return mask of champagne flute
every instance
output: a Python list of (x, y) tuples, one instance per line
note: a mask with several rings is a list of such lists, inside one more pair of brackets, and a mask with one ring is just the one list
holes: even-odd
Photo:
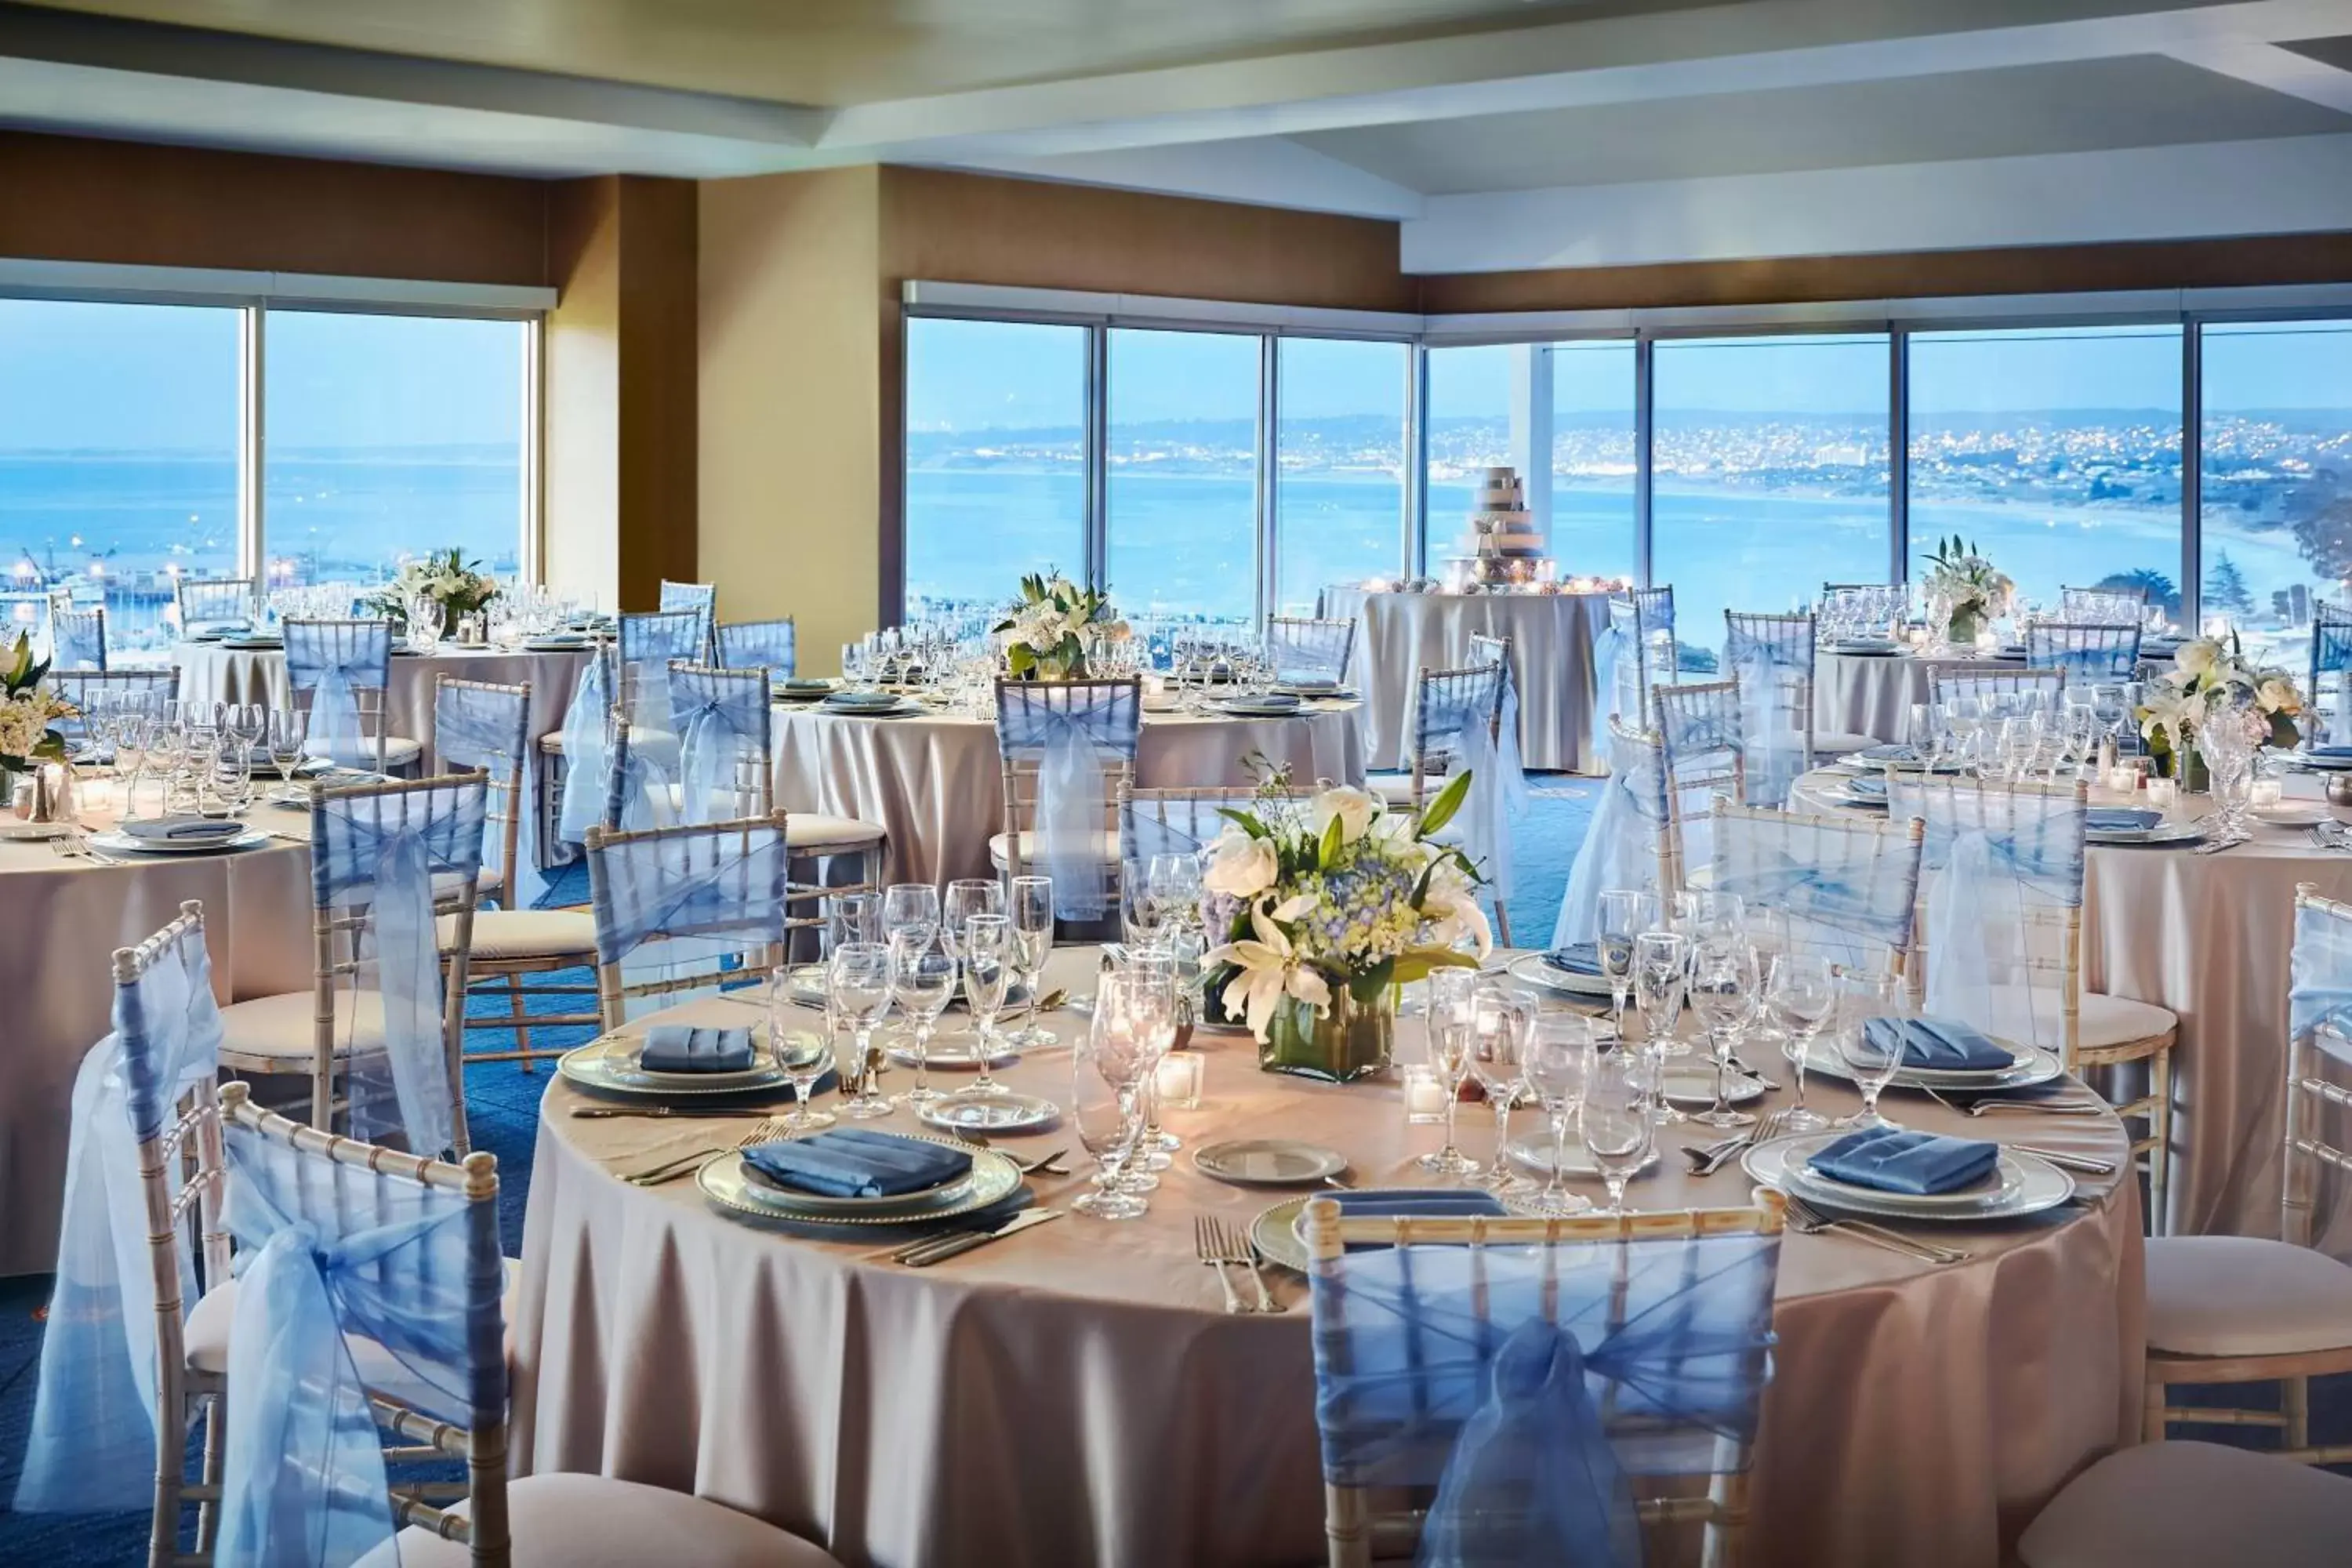
[(1104, 1220), (1133, 1219), (1148, 1212), (1148, 1202), (1126, 1185), (1127, 1168), (1140, 1133), (1142, 1117), (1138, 1100), (1153, 1025), (1149, 1009), (1135, 1002), (1145, 983), (1118, 973), (1103, 976), (1087, 1033), (1073, 1050), (1073, 1082), (1068, 1118), (1083, 1146), (1098, 1162), (1093, 1190), (1073, 1201), (1073, 1209)]
[(1534, 994), (1518, 986), (1491, 984), (1480, 986), (1474, 1005), (1471, 1069), (1494, 1110), (1496, 1126), (1495, 1156), (1487, 1174), (1475, 1184), (1498, 1194), (1522, 1193), (1534, 1184), (1509, 1166), (1507, 1157), (1510, 1118), (1517, 1098), (1526, 1088), (1525, 1061), (1527, 1045), (1538, 1011)]
[[(1160, 1059), (1191, 1037), (1191, 1011), (1184, 994), (1187, 984), (1197, 982), (1199, 941), (1178, 929), (1170, 929), (1150, 947), (1129, 952), (1122, 972), (1145, 978), (1169, 1017), (1165, 1044), (1159, 1046), (1139, 1092), (1144, 1121), (1132, 1163), (1139, 1174), (1168, 1169), (1172, 1163), (1171, 1152), (1182, 1146), (1180, 1140), (1159, 1126), (1158, 1069)], [(1157, 1176), (1153, 1176), (1148, 1185), (1157, 1186)]]
[(1837, 997), (1834, 971), (1826, 957), (1785, 952), (1773, 959), (1766, 983), (1765, 1004), (1785, 1035), (1783, 1051), (1793, 1066), (1795, 1101), (1782, 1121), (1790, 1132), (1814, 1131), (1830, 1125), (1827, 1119), (1805, 1106), (1807, 1066), (1813, 1042), (1834, 1010)]
[(809, 1106), (817, 1084), (833, 1059), (833, 1050), (827, 1036), (790, 1026), (798, 1011), (792, 999), (790, 981), (781, 973), (772, 976), (766, 992), (770, 1051), (777, 1068), (785, 1075), (793, 1089), (793, 1105), (782, 1122), (787, 1134), (799, 1135), (835, 1125), (837, 1119), (832, 1112), (813, 1110)]
[(853, 1090), (841, 1110), (853, 1120), (870, 1120), (891, 1114), (895, 1107), (889, 1098), (874, 1092), (878, 1086), (878, 1063), (874, 1030), (893, 1002), (894, 982), (891, 949), (880, 943), (860, 940), (837, 944), (827, 967), (827, 990), (833, 1007), (853, 1033), (854, 1053), (842, 1072)]
[(1628, 1180), (1642, 1168), (1650, 1154), (1654, 1131), (1642, 1071), (1633, 1053), (1621, 1049), (1594, 1057), (1577, 1118), (1582, 1140), (1608, 1190), (1609, 1206), (1601, 1212), (1613, 1217), (1625, 1215), (1624, 1194)]
[(1055, 1036), (1034, 1022), (1042, 973), (1054, 947), (1055, 930), (1055, 900), (1051, 879), (1044, 876), (1024, 876), (1012, 879), (1005, 907), (1013, 935), (1014, 979), (1029, 1001), (1028, 1023), (1003, 1037), (1007, 1045), (1015, 1048), (1042, 1048), (1057, 1043)]
[(1564, 1187), (1565, 1148), (1569, 1128), (1578, 1116), (1595, 1055), (1591, 1021), (1572, 1013), (1538, 1014), (1528, 1038), (1524, 1066), (1526, 1080), (1544, 1110), (1552, 1134), (1551, 1173), (1541, 1190), (1523, 1205), (1538, 1214), (1565, 1216), (1583, 1213), (1592, 1207), (1589, 1199)]
[[(1640, 1054), (1648, 1060), (1662, 1086), (1665, 1059), (1675, 1052), (1675, 1032), (1685, 997), (1688, 973), (1689, 943), (1683, 936), (1668, 931), (1650, 931), (1636, 938), (1633, 977), (1636, 1005), (1643, 1020), (1645, 1037)], [(1688, 1120), (1685, 1113), (1667, 1103), (1662, 1091), (1657, 1099), (1660, 1121), (1677, 1123)]]
[(1848, 974), (1843, 978), (1838, 1004), (1839, 1054), (1863, 1097), (1862, 1110), (1833, 1123), (1840, 1128), (1870, 1129), (1894, 1125), (1877, 1112), (1879, 1097), (1903, 1065), (1908, 1027), (1908, 996), (1899, 978), (1882, 974)]
[(963, 920), (960, 946), (967, 1003), (973, 1020), (975, 1041), (973, 1051), (980, 1068), (978, 1079), (950, 1099), (989, 1099), (1000, 1095), (1003, 1089), (992, 1079), (992, 1065), (997, 1045), (993, 1025), (1003, 1005), (1013, 957), (1013, 941), (1009, 917), (1000, 913), (971, 913)]
[(1719, 1129), (1751, 1125), (1756, 1119), (1750, 1114), (1732, 1109), (1728, 1102), (1728, 1081), (1738, 1034), (1752, 1016), (1758, 1000), (1755, 952), (1746, 939), (1710, 931), (1692, 947), (1688, 991), (1692, 1005), (1702, 1022), (1715, 1068), (1715, 1092), (1712, 1106), (1690, 1120)]
[(1158, 913), (1150, 885), (1150, 860), (1130, 857), (1122, 860), (1120, 885), (1120, 915), (1123, 942), (1131, 949), (1149, 945), (1157, 937)]
[(1658, 903), (1654, 895), (1637, 889), (1608, 889), (1601, 892), (1598, 903), (1596, 953), (1612, 997), (1612, 1021), (1617, 1037), (1623, 1038), (1624, 1013), (1631, 988), (1634, 939), (1643, 931), (1657, 927)]
[(935, 925), (927, 931), (919, 927), (903, 930), (891, 938), (894, 1001), (911, 1026), (911, 1050), (915, 1071), (915, 1087), (904, 1096), (909, 1103), (919, 1106), (943, 1097), (928, 1084), (928, 1050), (939, 1019), (953, 996), (959, 979), (959, 961), (943, 948)]
[(1455, 1139), (1459, 1094), (1470, 1064), (1475, 971), (1451, 966), (1436, 969), (1429, 975), (1426, 1006), (1426, 1035), (1429, 1062), (1446, 1096), (1445, 1138), (1442, 1150), (1420, 1157), (1416, 1163), (1422, 1168), (1444, 1175), (1465, 1176), (1477, 1173), (1480, 1167), (1459, 1150)]

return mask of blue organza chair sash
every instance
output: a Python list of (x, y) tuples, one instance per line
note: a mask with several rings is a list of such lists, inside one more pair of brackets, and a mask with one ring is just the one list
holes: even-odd
[(1723, 664), (1738, 683), (1747, 798), (1751, 805), (1785, 806), (1793, 783), (1810, 764), (1808, 731), (1811, 671), (1811, 623), (1805, 619), (1763, 622), (1768, 635), (1759, 636), (1735, 618), (1727, 622)]
[(2315, 742), (2338, 741), (2348, 709), (2352, 709), (2352, 615), (2336, 606), (2315, 605), (2307, 686), (2308, 702), (2303, 725), (2306, 740)]
[[(352, 938), (363, 992), (372, 968), (382, 1007), (383, 1051), (352, 1051), (347, 1089), (353, 1137), (378, 1143), (397, 1133), (416, 1152), (436, 1156), (455, 1142), (455, 1109), (443, 1030), (443, 995), (436, 939), (435, 879), (478, 877), (487, 816), (487, 783), (477, 779), (438, 782), (427, 789), (383, 794), (325, 796), (313, 808), (314, 901), (320, 909), (360, 912), (361, 922)], [(360, 1012), (356, 998), (346, 1023), (355, 1027)]]
[(52, 665), (54, 669), (90, 668), (103, 671), (107, 666), (104, 609), (83, 611), (58, 609), (51, 615)]
[(1885, 970), (1911, 940), (1918, 882), (1919, 858), (1906, 840), (1797, 816), (1717, 810), (1713, 821), (1710, 889), (1739, 895), (1750, 911), (1773, 910), (1788, 915), (1793, 939), (1809, 947), (1828, 949), (1846, 963)]
[(765, 668), (775, 677), (792, 678), (796, 672), (796, 627), (793, 618), (719, 625), (716, 627), (717, 651), (720, 666), (732, 668)]
[(1108, 814), (1105, 764), (1134, 759), (1139, 739), (1139, 703), (1134, 684), (1113, 682), (1093, 685), (1001, 682), (997, 726), (1001, 753), (1010, 763), (1032, 764), (1037, 769), (1033, 858), (1053, 883), (1055, 913), (1066, 921), (1101, 920), (1108, 908), (1108, 872), (1100, 845)]
[(679, 740), (679, 821), (696, 824), (755, 815), (762, 802), (753, 782), (747, 784), (746, 770), (763, 766), (770, 752), (770, 691), (757, 672), (735, 673), (681, 668), (670, 671), (671, 700)]
[(708, 622), (708, 611), (691, 609), (645, 614), (624, 614), (619, 617), (616, 646), (621, 689), (620, 699), (632, 729), (641, 739), (662, 733), (676, 734), (669, 688), (669, 664), (674, 660), (701, 663)]
[(1513, 859), (1511, 824), (1528, 814), (1530, 800), (1520, 760), (1517, 735), (1517, 704), (1505, 671), (1497, 675), (1502, 683), (1500, 718), (1492, 726), (1483, 713), (1471, 715), (1460, 731), (1446, 773), (1447, 782), (1466, 772), (1471, 781), (1455, 822), (1465, 851), (1484, 872), (1494, 899), (1507, 900), (1511, 893)]
[[(15, 1508), (22, 1513), (144, 1509), (152, 1501), (160, 1406), (157, 1309), (138, 1145), (163, 1131), (181, 1097), (216, 1075), (222, 1029), (202, 927), (191, 927), (113, 1000), (113, 1030), (87, 1054), (76, 1077), (57, 1276), (40, 1353), (39, 1379)], [(183, 1248), (179, 1295), (184, 1310), (197, 1299), (192, 1263)]]
[(2352, 918), (2327, 907), (2305, 904), (2296, 909), (2290, 964), (2289, 1038), (2311, 1037), (2319, 1047), (2342, 1060), (2352, 1061)]
[(538, 849), (537, 771), (529, 742), (530, 710), (527, 692), (444, 683), (436, 689), (434, 749), (443, 768), (481, 768), (503, 793), (518, 830), (515, 867), (504, 866), (504, 834), (485, 832), (484, 871), (495, 868), (508, 879), (515, 908), (534, 907), (549, 884), (541, 871)]
[(1701, 1476), (1721, 1468), (1722, 1445), (1752, 1442), (1770, 1368), (1770, 1311), (1780, 1248), (1778, 1236), (1727, 1235), (1702, 1237), (1532, 1245), (1414, 1246), (1359, 1250), (1318, 1265), (1313, 1277), (1318, 1413), (1327, 1484), (1349, 1488), (1436, 1488), (1418, 1562), (1454, 1568), (1508, 1568), (1537, 1563), (1591, 1568), (1635, 1568), (1643, 1555), (1629, 1476)]
[(587, 828), (604, 823), (615, 711), (610, 650), (599, 650), (586, 664), (565, 714), (560, 732), (566, 768), (557, 816), (559, 840), (576, 844), (583, 841)]
[(707, 976), (708, 985), (674, 989), (648, 1000), (651, 1007), (667, 1006), (725, 988), (731, 965), (785, 941), (788, 854), (782, 829), (762, 822), (625, 840), (592, 847), (592, 894), (600, 963), (618, 966), (625, 988)]
[(371, 766), (377, 757), (373, 742), (364, 731), (357, 695), (360, 690), (383, 691), (389, 681), (390, 632), (386, 621), (317, 622), (292, 620), (284, 624), (285, 662), (289, 684), (293, 693), (311, 693), (306, 746), (309, 753), (348, 767)]
[(2137, 626), (2086, 626), (2040, 624), (2027, 628), (2027, 662), (2030, 668), (2063, 669), (2071, 678), (2078, 676), (2106, 679), (2129, 679), (2137, 668), (2141, 633)]
[(247, 579), (213, 581), (183, 580), (177, 586), (177, 598), (184, 621), (183, 633), (192, 634), (209, 628), (249, 623), (255, 609), (254, 584)]
[(1595, 940), (1599, 894), (1612, 888), (1671, 891), (1658, 888), (1660, 850), (1669, 815), (1665, 766), (1662, 751), (1654, 740), (1619, 726), (1612, 728), (1610, 754), (1611, 771), (1585, 837), (1578, 849), (1551, 942), (1554, 950)]
[[(505, 1408), (502, 1329), (493, 1257), (482, 1258), (484, 1234), (472, 1199), (409, 1178), (339, 1164), (320, 1180), (321, 1155), (304, 1153), (239, 1125), (226, 1130), (231, 1178), (227, 1221), (240, 1250), (239, 1289), (232, 1324), (219, 1562), (280, 1568), (352, 1563), (394, 1534), (382, 1443), (368, 1399), (372, 1390), (439, 1421), (470, 1426)], [(382, 1348), (363, 1382), (349, 1348), (353, 1335)]]

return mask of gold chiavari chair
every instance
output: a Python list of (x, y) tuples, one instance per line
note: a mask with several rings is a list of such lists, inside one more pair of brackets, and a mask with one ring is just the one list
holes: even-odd
[[(673, 826), (630, 831), (592, 827), (586, 844), (597, 931), (597, 984), (601, 1026), (609, 1032), (631, 1016), (631, 1005), (740, 988), (766, 980), (782, 971), (793, 903), (800, 897), (787, 881), (787, 814), (777, 812), (729, 822)], [(677, 914), (660, 913), (663, 900), (677, 900)], [(629, 961), (640, 954), (651, 962), (633, 973)], [(699, 883), (702, 893), (689, 900), (681, 896)]]
[(1140, 731), (1139, 680), (1129, 679), (1059, 681), (997, 680), (997, 722), (1003, 807), (1003, 830), (990, 840), (992, 863), (1008, 879), (1030, 874), (1039, 858), (1038, 815), (1043, 772), (1050, 752), (1070, 731), (1092, 750), (1103, 776), (1104, 814), (1096, 851), (1107, 887), (1117, 888), (1118, 848), (1117, 803), (1120, 789), (1133, 787)]
[[(1307, 1204), (1306, 1231), (1325, 1468), (1327, 1560), (1331, 1568), (1360, 1568), (1417, 1555), (1434, 1477), (1383, 1475), (1371, 1485), (1355, 1473), (1353, 1430), (1359, 1421), (1384, 1454), (1414, 1450), (1442, 1457), (1454, 1451), (1448, 1431), (1465, 1423), (1430, 1415), (1486, 1395), (1492, 1359), (1529, 1322), (1547, 1322), (1576, 1338), (1590, 1368), (1638, 1316), (1662, 1320), (1681, 1307), (1706, 1328), (1705, 1361), (1716, 1425), (1640, 1410), (1645, 1400), (1622, 1400), (1606, 1374), (1588, 1373), (1585, 1385), (1604, 1384), (1594, 1415), (1633, 1480), (1645, 1457), (1658, 1467), (1634, 1509), (1646, 1539), (1696, 1525), (1698, 1560), (1715, 1566), (1740, 1562), (1747, 1531), (1754, 1429), (1769, 1374), (1770, 1319), (1784, 1216), (1780, 1194), (1759, 1188), (1755, 1206), (1563, 1218), (1347, 1215), (1328, 1196)], [(1660, 1378), (1700, 1373), (1667, 1348), (1645, 1370)], [(1444, 1312), (1443, 1328), (1423, 1335), (1420, 1315)], [(1668, 1479), (1707, 1477), (1704, 1494)]]
[(1750, 913), (1769, 912), (1786, 917), (1791, 946), (1857, 970), (1900, 976), (1906, 973), (1913, 941), (1925, 826), (1918, 817), (1877, 819), (1812, 815), (1748, 806), (1718, 795), (1710, 816), (1710, 860), (1686, 873), (1689, 886), (1738, 894)]
[(2031, 668), (2021, 666), (1989, 664), (1980, 660), (1956, 658), (1922, 659), (1927, 676), (1929, 701), (1941, 709), (1957, 700), (2039, 694), (2042, 700), (2054, 706), (2066, 682), (2066, 671), (2056, 668)]
[[(1420, 812), (1439, 789), (1473, 735), (1473, 726), (1483, 726), (1489, 756), (1496, 754), (1507, 665), (1508, 644), (1504, 639), (1488, 639), (1499, 657), (1455, 669), (1418, 669), (1412, 723), (1412, 753), (1405, 774), (1369, 774), (1366, 787), (1391, 808)], [(1493, 899), (1496, 934), (1506, 947), (1511, 943), (1507, 912), (1500, 896)]]

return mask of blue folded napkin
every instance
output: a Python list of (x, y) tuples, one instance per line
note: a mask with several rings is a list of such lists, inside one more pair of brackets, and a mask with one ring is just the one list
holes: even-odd
[(753, 1145), (742, 1151), (744, 1163), (777, 1184), (798, 1191), (835, 1197), (896, 1196), (924, 1191), (957, 1179), (971, 1169), (971, 1154), (944, 1145), (856, 1129), (835, 1128), (799, 1140), (782, 1140)]
[(1925, 1195), (1953, 1193), (1979, 1184), (1992, 1173), (2000, 1160), (1998, 1143), (1954, 1138), (1895, 1128), (1874, 1128), (1853, 1132), (1813, 1154), (1807, 1163), (1813, 1172), (1846, 1184), (1879, 1191)]
[(124, 820), (120, 826), (124, 835), (136, 839), (184, 842), (234, 838), (246, 831), (244, 823), (232, 820), (183, 816)]
[(745, 1027), (726, 1028), (659, 1024), (648, 1029), (640, 1056), (640, 1067), (646, 1071), (677, 1073), (744, 1071), (754, 1064), (751, 1030)]
[[(1492, 1194), (1469, 1189), (1354, 1189), (1326, 1194), (1339, 1205), (1346, 1217), (1391, 1216), (1426, 1217), (1504, 1216), (1509, 1210)], [(1365, 1250), (1378, 1244), (1359, 1244), (1349, 1247), (1350, 1252)]]
[(1852, 794), (1875, 797), (1884, 797), (1886, 793), (1886, 781), (1883, 776), (1864, 774), (1852, 779), (1848, 787)]
[(2118, 807), (2093, 807), (2086, 814), (2086, 827), (2094, 832), (2144, 831), (2157, 826), (2163, 820), (2163, 813), (2152, 809)]
[(1246, 709), (1268, 711), (1287, 711), (1297, 710), (1301, 704), (1301, 698), (1296, 694), (1276, 692), (1244, 696), (1233, 699), (1228, 705), (1237, 709)]
[(1900, 1037), (1906, 1066), (1939, 1071), (1994, 1071), (2012, 1067), (2016, 1054), (1965, 1023), (1945, 1019), (1874, 1017), (1864, 1022), (1864, 1038), (1874, 1049), (1885, 1051)]
[(2316, 745), (2308, 749), (2308, 755), (2331, 758), (2352, 758), (2352, 745)]
[(1596, 942), (1584, 942), (1546, 952), (1542, 961), (1552, 969), (1580, 975), (1598, 977), (1603, 973), (1598, 955)]
[(1912, 745), (1896, 743), (1877, 745), (1852, 753), (1858, 760), (1880, 762), (1906, 762), (1917, 760), (1918, 752)]

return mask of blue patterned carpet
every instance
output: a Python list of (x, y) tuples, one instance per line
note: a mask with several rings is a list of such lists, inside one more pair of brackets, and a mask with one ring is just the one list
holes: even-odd
[[(87, 1517), (19, 1515), (6, 1509), (21, 1468), (31, 1415), (48, 1279), (43, 1276), (0, 1280), (0, 1564), (43, 1564), (45, 1568), (109, 1568), (144, 1561), (146, 1514)], [(1598, 785), (1557, 776), (1535, 781), (1534, 800), (1527, 819), (1515, 825), (1514, 893), (1509, 909), (1515, 937), (1524, 946), (1549, 939), (1577, 847), (1582, 839)], [(474, 1143), (498, 1156), (501, 1176), (501, 1225), (505, 1249), (519, 1255), (539, 1101), (547, 1081), (547, 1069), (525, 1075), (515, 1063), (480, 1063), (469, 1068), (466, 1086)], [(2315, 1440), (2352, 1441), (2352, 1379), (2334, 1379), (2315, 1387)], [(584, 875), (575, 869), (555, 884), (549, 903), (584, 902)], [(2214, 1428), (2199, 1436), (2263, 1447), (2269, 1438)], [(469, 1044), (492, 1051), (510, 1044), (509, 1036), (480, 1030)], [(476, 1013), (504, 1015), (503, 995), (478, 999)], [(541, 1044), (572, 1044), (552, 1032), (540, 1037)], [(562, 1012), (563, 998), (555, 998), (542, 1010)], [(585, 971), (562, 978), (586, 980)]]

